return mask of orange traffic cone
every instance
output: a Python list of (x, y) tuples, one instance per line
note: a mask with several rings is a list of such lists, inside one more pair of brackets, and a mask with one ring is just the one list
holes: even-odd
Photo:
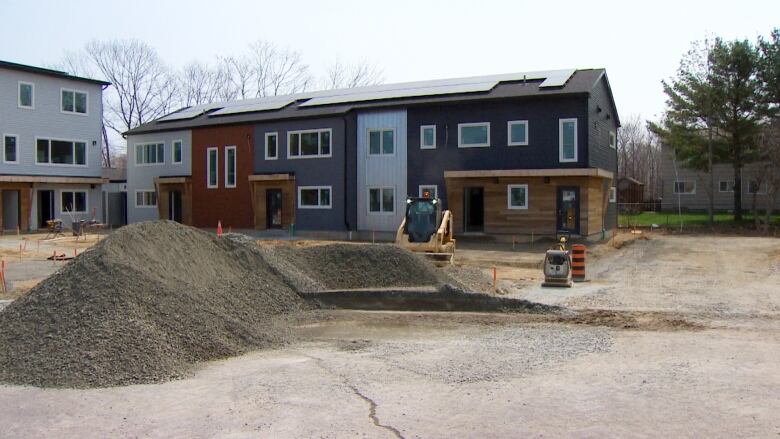
[(223, 233), (222, 224), (221, 225), (221, 220), (219, 220), (218, 223), (217, 227), (217, 231), (216, 232), (218, 237), (221, 237)]

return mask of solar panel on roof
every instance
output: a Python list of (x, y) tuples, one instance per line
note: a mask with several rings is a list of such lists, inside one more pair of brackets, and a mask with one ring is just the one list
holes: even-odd
[(411, 97), (478, 92), (483, 92), (491, 90), (497, 84), (496, 80), (491, 82), (481, 82), (465, 84), (445, 85), (399, 89), (392, 89), (386, 90), (365, 92), (315, 98), (301, 104), (300, 107), (304, 107), (342, 103)]
[(242, 105), (236, 104), (224, 107), (209, 114), (209, 116), (215, 116), (233, 114), (251, 112), (255, 112), (281, 109), (294, 102), (297, 99), (290, 96), (288, 96), (281, 99), (273, 98), (269, 98), (258, 100), (252, 100), (255, 102)]
[(158, 120), (160, 121), (169, 121), (190, 119), (198, 116), (204, 113), (207, 110), (200, 108), (202, 109), (187, 109), (176, 112), (163, 117)]

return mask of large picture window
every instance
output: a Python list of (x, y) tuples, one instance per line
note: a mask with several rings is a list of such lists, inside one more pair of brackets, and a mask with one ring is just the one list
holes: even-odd
[(372, 129), (368, 131), (369, 155), (394, 155), (394, 130), (390, 129)]
[(308, 130), (292, 131), (288, 132), (288, 159), (303, 158), (331, 157), (332, 129), (326, 129)]
[(80, 213), (87, 213), (87, 195), (86, 191), (61, 191), (61, 212)]
[(87, 163), (87, 157), (86, 142), (78, 141), (71, 141), (48, 139), (37, 139), (36, 144), (36, 163), (41, 164), (66, 165), (72, 165), (85, 166)]
[(80, 114), (87, 115), (87, 93), (81, 91), (62, 89), (61, 92), (61, 112)]
[(577, 162), (577, 119), (559, 119), (559, 162)]
[(458, 124), (458, 147), (462, 148), (475, 147), (490, 147), (490, 123), (486, 122), (481, 123), (468, 123)]
[(369, 204), (368, 202), (369, 213), (374, 214), (385, 214), (394, 212), (395, 205), (394, 188), (390, 187), (384, 188), (369, 188), (368, 191)]
[(162, 164), (165, 162), (164, 155), (164, 143), (160, 142), (153, 142), (155, 143), (136, 144), (135, 148), (136, 150), (136, 165), (143, 165)]
[(302, 209), (331, 209), (331, 186), (302, 186), (298, 188), (298, 207)]

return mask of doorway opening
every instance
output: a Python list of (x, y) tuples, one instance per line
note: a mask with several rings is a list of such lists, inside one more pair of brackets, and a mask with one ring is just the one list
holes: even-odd
[(560, 231), (565, 231), (575, 235), (580, 234), (580, 229), (579, 225), (580, 221), (579, 187), (558, 187), (557, 192), (557, 229)]
[(469, 187), (464, 189), (464, 232), (484, 232), (484, 189), (481, 187)]
[(282, 189), (266, 189), (266, 229), (278, 229), (282, 228)]
[(55, 216), (54, 201), (55, 199), (54, 194), (54, 190), (38, 190), (38, 227), (45, 229), (47, 226), (47, 221), (53, 220)]

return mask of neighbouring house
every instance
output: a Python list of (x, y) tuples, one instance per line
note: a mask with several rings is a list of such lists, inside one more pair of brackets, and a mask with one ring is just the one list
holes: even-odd
[(103, 168), (102, 173), (105, 182), (102, 187), (103, 219), (106, 225), (112, 228), (121, 226), (127, 224), (127, 168)]
[(644, 201), (644, 196), (645, 186), (642, 182), (630, 177), (621, 177), (617, 179), (618, 203), (624, 204), (642, 204)]
[[(662, 151), (661, 175), (662, 179), (662, 210), (673, 211), (679, 209), (693, 211), (707, 211), (709, 206), (708, 190), (710, 181), (709, 173), (684, 168), (680, 162), (675, 159), (674, 151), (671, 147), (664, 145)], [(743, 166), (740, 191), (742, 196), (742, 211), (748, 211), (752, 209), (754, 200), (757, 209), (764, 210), (768, 206), (767, 183), (761, 180), (760, 164), (755, 163)], [(733, 166), (729, 163), (713, 164), (714, 194), (714, 210), (724, 212), (733, 212), (734, 202), (735, 181)], [(774, 209), (780, 209), (780, 201), (775, 203)]]
[(3, 144), (3, 156), (0, 165), (0, 210), (0, 228), (7, 230), (33, 230), (46, 227), (46, 220), (60, 218), (67, 227), (74, 221), (94, 218), (100, 220), (103, 212), (101, 186), (106, 180), (102, 177), (101, 162), (102, 134), (102, 90), (110, 84), (103, 81), (74, 76), (60, 71), (0, 61), (0, 134)]
[(185, 108), (128, 131), (128, 222), (166, 217), (199, 227), (215, 227), (220, 220), (224, 227), (261, 230), (292, 227), (304, 232), (395, 232), (403, 217), (406, 198), (426, 191), (437, 195), (456, 218), (456, 233), (553, 235), (561, 229), (585, 237), (600, 237), (617, 225), (615, 178), (617, 165), (616, 136), (620, 122), (605, 69), (568, 69), (382, 85), (208, 104)]

